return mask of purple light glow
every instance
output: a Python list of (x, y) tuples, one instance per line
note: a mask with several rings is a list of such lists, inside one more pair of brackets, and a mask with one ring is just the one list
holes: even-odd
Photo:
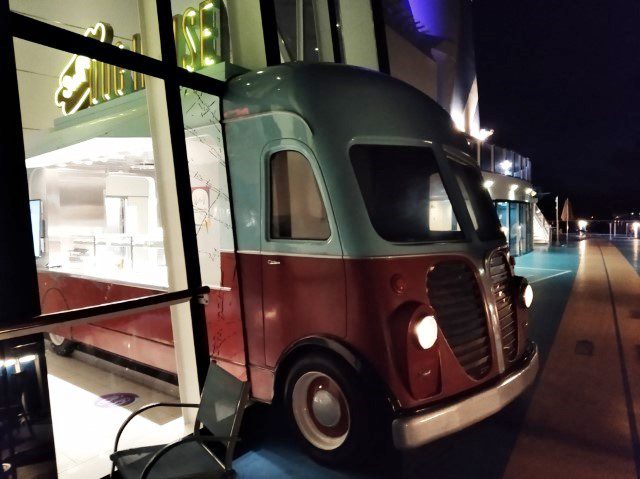
[(408, 0), (414, 20), (424, 26), (429, 34), (437, 36), (444, 36), (445, 30), (445, 25), (439, 24), (442, 20), (444, 7), (443, 3), (447, 0)]

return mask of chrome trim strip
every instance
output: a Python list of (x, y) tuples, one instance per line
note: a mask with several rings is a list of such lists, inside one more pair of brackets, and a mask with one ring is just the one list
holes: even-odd
[(446, 145), (442, 145), (442, 147), (448, 157), (455, 160), (462, 161), (473, 166), (477, 166), (477, 164), (473, 157), (463, 151), (451, 146)]
[(342, 256), (338, 255), (314, 255), (303, 253), (286, 253), (252, 250), (238, 250), (237, 254), (246, 254), (270, 256), (285, 256), (300, 257), (323, 258), (335, 258), (349, 260), (368, 260), (366, 259), (377, 260), (406, 259), (411, 258), (421, 258), (435, 256), (449, 256), (462, 257), (471, 261), (474, 265), (478, 264), (477, 259), (471, 255), (466, 253), (454, 252), (423, 253), (419, 254), (394, 255), (374, 256), (350, 256), (346, 255)]
[(242, 250), (238, 250), (237, 253), (240, 254), (246, 254), (266, 256), (274, 256), (297, 257), (313, 258), (332, 259), (343, 259), (343, 256), (337, 255), (324, 255), (300, 253), (288, 253), (274, 252), (264, 251)]
[[(505, 255), (506, 249), (503, 247), (499, 247), (488, 253), (484, 260), (484, 267), (486, 272), (484, 279), (486, 294), (485, 298), (489, 306), (489, 310), (491, 317), (491, 322), (494, 338), (496, 359), (498, 366), (499, 373), (501, 374), (505, 371), (507, 366), (503, 349), (501, 325), (494, 292), (493, 288), (494, 284), (490, 272), (491, 267), (490, 262), (492, 257), (497, 254)], [(505, 256), (505, 260), (508, 266), (508, 260)]]
[(450, 405), (422, 414), (395, 419), (392, 424), (392, 430), (394, 445), (399, 449), (415, 448), (456, 432), (474, 424), (496, 413), (518, 397), (535, 381), (539, 368), (539, 356), (537, 346), (529, 362), (520, 369), (489, 389)]
[(232, 288), (218, 285), (206, 285), (211, 289), (209, 290), (213, 290), (225, 292), (229, 292), (233, 289)]

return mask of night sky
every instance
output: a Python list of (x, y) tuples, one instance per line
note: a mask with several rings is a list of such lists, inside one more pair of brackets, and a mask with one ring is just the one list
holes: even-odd
[(552, 193), (541, 198), (539, 204), (549, 220), (554, 214), (553, 198), (559, 193), (562, 202), (568, 195), (577, 215), (608, 219), (616, 215), (640, 211), (640, 0), (474, 0), (474, 25), (482, 127), (495, 129), (493, 143), (511, 148), (531, 158), (533, 165), (533, 181), (538, 191)]

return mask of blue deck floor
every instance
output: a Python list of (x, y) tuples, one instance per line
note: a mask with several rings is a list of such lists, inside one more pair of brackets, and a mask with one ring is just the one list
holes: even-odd
[[(292, 445), (276, 409), (260, 405), (253, 406), (247, 413), (243, 431), (242, 452), (234, 464), (240, 478), (343, 478), (386, 477), (419, 478), (472, 477), (497, 478), (502, 476), (522, 424), (532, 395), (531, 390), (525, 396), (494, 416), (466, 430), (418, 449), (400, 454), (391, 452), (387, 456), (370, 461), (369, 467), (348, 471), (335, 471), (319, 466)], [(577, 244), (560, 247), (551, 247), (517, 258), (517, 273), (528, 277), (534, 288), (535, 298), (532, 309), (531, 332), (533, 338), (539, 346), (543, 366), (548, 355), (569, 296), (579, 263), (579, 249)], [(633, 247), (630, 251), (628, 258), (633, 258)], [(636, 244), (635, 263), (637, 268), (637, 248)]]

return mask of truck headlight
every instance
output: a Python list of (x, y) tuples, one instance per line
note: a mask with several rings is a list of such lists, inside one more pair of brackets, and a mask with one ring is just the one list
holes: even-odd
[(419, 344), (424, 350), (431, 348), (436, 342), (438, 334), (438, 327), (434, 316), (426, 316), (415, 322), (414, 331)]
[(519, 294), (521, 302), (525, 308), (530, 308), (532, 303), (534, 294), (533, 295), (533, 290), (531, 286), (525, 278), (521, 278), (521, 281), (519, 289)]

